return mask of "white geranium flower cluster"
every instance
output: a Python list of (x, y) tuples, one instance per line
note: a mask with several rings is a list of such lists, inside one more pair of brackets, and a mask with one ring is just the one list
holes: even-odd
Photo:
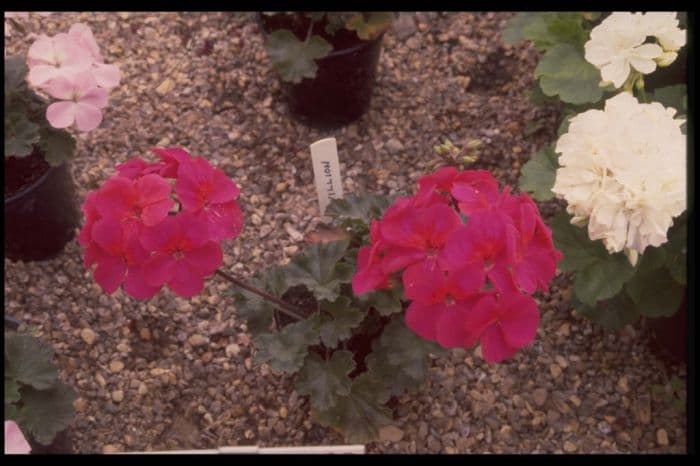
[(623, 92), (605, 101), (605, 110), (590, 110), (579, 114), (571, 119), (568, 132), (560, 137), (554, 150), (561, 154), (553, 192), (568, 203), (567, 211), (574, 216), (572, 223), (582, 225), (587, 219), (589, 237), (593, 240), (601, 239), (610, 253), (624, 250), (633, 265), (648, 245), (659, 246), (667, 241), (667, 232), (676, 217), (686, 209), (686, 138), (679, 129), (685, 120), (673, 119), (676, 109), (663, 107), (660, 103), (641, 104), (629, 93)]
[[(675, 12), (649, 12), (645, 13), (613, 12), (591, 31), (590, 39), (584, 46), (586, 60), (601, 70), (601, 75), (604, 82), (611, 82), (618, 89), (626, 82), (632, 68), (642, 74), (648, 74), (654, 71), (657, 66), (668, 66), (676, 59), (678, 50), (686, 43), (686, 32), (678, 27), (679, 22)], [(648, 36), (655, 37), (658, 43), (645, 43)]]

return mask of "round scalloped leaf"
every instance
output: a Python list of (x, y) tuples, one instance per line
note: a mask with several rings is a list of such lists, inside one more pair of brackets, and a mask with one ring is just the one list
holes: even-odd
[(76, 392), (69, 386), (59, 381), (55, 386), (47, 390), (39, 390), (26, 386), (21, 389), (22, 406), (18, 408), (17, 421), (23, 431), (31, 433), (35, 440), (44, 445), (49, 445), (57, 434), (65, 429), (71, 424), (74, 414), (73, 401), (78, 398)]
[(558, 157), (550, 144), (538, 152), (528, 162), (523, 165), (519, 181), (519, 188), (524, 191), (530, 192), (537, 201), (547, 201), (554, 198), (554, 193), (550, 190), (554, 185), (558, 163)]
[(353, 268), (347, 264), (339, 262), (345, 254), (349, 244), (347, 240), (324, 243), (316, 243), (307, 248), (301, 253), (294, 256), (285, 268), (286, 279), (289, 286), (304, 285), (320, 300), (335, 301), (338, 296), (340, 283), (348, 283), (352, 280)]
[(340, 296), (336, 301), (332, 302), (322, 301), (321, 306), (322, 310), (328, 314), (322, 314), (322, 322), (320, 328), (320, 338), (322, 343), (329, 348), (333, 348), (341, 341), (347, 340), (352, 334), (352, 330), (360, 324), (366, 315), (358, 309), (351, 306), (352, 302), (348, 297)]
[(301, 368), (308, 353), (309, 347), (319, 343), (320, 315), (315, 313), (312, 317), (286, 326), (277, 333), (265, 333), (258, 336), (253, 340), (257, 351), (255, 357), (259, 362), (269, 362), (272, 370), (278, 372), (295, 373)]
[(686, 288), (678, 283), (672, 278), (667, 269), (662, 267), (654, 270), (636, 274), (625, 286), (628, 295), (637, 306), (640, 313), (648, 317), (667, 317), (672, 315), (679, 310)]
[(23, 157), (30, 155), (33, 151), (33, 145), (39, 142), (39, 126), (28, 119), (24, 114), (15, 112), (5, 115), (5, 143), (4, 148), (6, 157), (10, 156)]
[(27, 335), (5, 334), (5, 376), (10, 377), (22, 384), (31, 386), (40, 390), (46, 389), (54, 385), (58, 379), (57, 370), (53, 363), (53, 351), (50, 345), (39, 339)]
[(332, 50), (332, 45), (318, 35), (313, 35), (305, 41), (300, 41), (292, 31), (285, 29), (280, 29), (271, 33), (268, 37), (266, 44), (268, 55), (274, 67), (281, 77), (283, 81), (295, 83), (299, 83), (305, 78), (315, 79), (317, 68), (316, 59), (320, 59), (328, 55)]
[(309, 395), (312, 408), (323, 411), (331, 408), (336, 405), (340, 396), (349, 396), (352, 381), (348, 376), (355, 367), (352, 353), (348, 351), (336, 351), (327, 361), (316, 354), (312, 353), (307, 357), (304, 365), (299, 374), (296, 387), (298, 392), (302, 395)]
[(580, 104), (599, 101), (603, 95), (603, 90), (599, 87), (600, 77), (600, 71), (594, 66), (586, 61), (581, 51), (570, 44), (558, 44), (547, 51), (538, 64), (534, 73), (534, 77), (539, 80), (543, 93), (548, 96), (558, 95), (562, 101), (573, 104)]

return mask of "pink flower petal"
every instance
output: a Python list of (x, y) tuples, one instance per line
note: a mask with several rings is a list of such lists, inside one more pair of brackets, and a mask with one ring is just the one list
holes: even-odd
[(124, 280), (127, 272), (127, 266), (124, 260), (120, 257), (106, 255), (102, 255), (98, 260), (98, 264), (93, 276), (95, 280), (107, 294), (112, 294)]
[(167, 283), (170, 289), (181, 297), (189, 298), (199, 293), (202, 289), (204, 285), (202, 276), (184, 261), (179, 261), (174, 267), (173, 278)]
[(217, 204), (201, 210), (199, 215), (206, 220), (209, 234), (212, 239), (219, 241), (233, 238), (237, 236), (242, 229), (243, 223), (243, 216), (239, 204), (235, 200), (225, 204)]
[[(27, 79), (32, 86), (39, 87), (45, 85), (55, 78), (59, 77), (61, 74), (54, 65), (36, 64), (30, 68)], [(50, 92), (49, 94), (53, 96)]]
[(475, 342), (468, 331), (465, 324), (465, 315), (467, 311), (460, 305), (455, 304), (451, 306), (445, 306), (445, 309), (436, 321), (436, 340), (443, 348), (454, 348), (459, 347), (468, 348), (474, 345)]
[(79, 103), (93, 106), (100, 109), (106, 106), (108, 102), (108, 93), (105, 89), (98, 87), (93, 87), (83, 93), (79, 100)]
[(220, 244), (214, 241), (210, 241), (201, 247), (184, 253), (184, 260), (190, 265), (192, 269), (196, 271), (203, 276), (209, 275), (219, 268), (223, 260), (223, 252)]
[(412, 264), (422, 260), (426, 257), (426, 252), (422, 249), (395, 247), (391, 247), (386, 250), (381, 262), (383, 273), (389, 275)]
[(530, 343), (535, 337), (540, 318), (536, 302), (528, 296), (517, 294), (503, 295), (499, 303), (503, 310), (499, 319), (500, 323), (500, 328), (503, 335), (503, 339), (509, 347), (519, 349)]
[(94, 64), (92, 70), (94, 76), (98, 86), (107, 89), (113, 88), (119, 85), (121, 74), (118, 65), (108, 64)]
[(177, 216), (167, 216), (159, 223), (153, 226), (144, 228), (140, 238), (141, 245), (148, 251), (154, 251), (169, 252), (170, 247), (180, 238), (180, 224), (177, 218), (182, 213)]
[(125, 242), (124, 237), (124, 231), (120, 222), (111, 217), (99, 219), (93, 226), (91, 233), (91, 238), (102, 248), (109, 254), (117, 256), (122, 254)]
[(53, 63), (55, 59), (55, 54), (53, 40), (49, 36), (42, 34), (32, 44), (29, 48), (27, 56), (30, 59), (46, 63)]
[(146, 276), (143, 271), (143, 267), (130, 267), (123, 285), (124, 291), (131, 296), (140, 299), (148, 299), (155, 295), (160, 290), (161, 286), (152, 286), (148, 284)]
[(517, 348), (510, 347), (503, 338), (503, 334), (497, 326), (490, 326), (483, 334), (480, 340), (482, 354), (485, 361), (492, 363), (495, 362), (500, 362), (509, 358), (517, 352)]
[(102, 57), (100, 53), (99, 48), (96, 42), (93, 34), (90, 28), (86, 25), (82, 23), (77, 23), (72, 25), (67, 34), (80, 46), (87, 50), (95, 61), (102, 61)]
[(60, 102), (56, 102), (48, 106), (46, 113), (46, 117), (50, 124), (55, 128), (60, 128), (58, 129), (66, 128), (72, 125), (76, 121), (77, 105), (71, 101), (62, 101)]
[(179, 164), (187, 161), (191, 158), (190, 154), (183, 149), (177, 147), (163, 148), (155, 147), (150, 150), (159, 157), (165, 165), (160, 172), (160, 175), (167, 178), (176, 178), (178, 172)]
[(142, 175), (143, 171), (150, 166), (147, 162), (142, 159), (138, 157), (133, 157), (125, 162), (115, 166), (120, 176), (134, 180)]
[(152, 226), (156, 225), (162, 221), (167, 217), (169, 212), (175, 204), (172, 199), (166, 199), (150, 204), (142, 209), (141, 218), (145, 226)]
[(219, 204), (227, 203), (237, 198), (240, 193), (240, 189), (238, 187), (232, 180), (228, 178), (224, 172), (218, 169), (214, 169), (212, 175), (212, 182), (213, 190), (209, 198), (209, 202)]
[(132, 180), (119, 176), (113, 176), (105, 182), (97, 193), (95, 204), (97, 210), (100, 215), (120, 218), (131, 213), (133, 206), (137, 199), (137, 192)]
[(75, 105), (75, 120), (77, 129), (84, 132), (90, 131), (96, 128), (102, 122), (102, 113), (100, 109), (94, 106), (80, 102)]
[(31, 447), (24, 436), (16, 422), (9, 420), (5, 420), (5, 430), (4, 445), (5, 443), (4, 452), (6, 454), (27, 454), (31, 452)]
[(171, 184), (161, 176), (156, 174), (147, 174), (137, 180), (134, 185), (138, 193), (138, 201), (139, 205), (144, 206), (154, 202), (158, 202), (169, 198), (172, 190)]
[(444, 303), (430, 304), (422, 304), (414, 300), (406, 310), (405, 319), (406, 326), (422, 338), (432, 341), (436, 341), (436, 328), (437, 322), (444, 311), (445, 307)]
[(199, 215), (195, 215), (190, 212), (182, 211), (176, 217), (181, 233), (181, 237), (186, 244), (188, 249), (190, 250), (201, 247), (211, 239), (206, 220), (206, 217)]
[(470, 262), (465, 264), (459, 270), (450, 270), (447, 279), (447, 288), (450, 295), (457, 299), (464, 299), (481, 289), (485, 282), (486, 277), (482, 262)]
[(147, 285), (155, 287), (159, 287), (173, 279), (177, 262), (171, 255), (164, 253), (156, 252), (142, 265), (142, 274), (145, 279)]
[(409, 266), (403, 273), (402, 277), (404, 288), (404, 292), (406, 297), (424, 304), (439, 303), (444, 301), (446, 292), (445, 286), (446, 282), (446, 278), (443, 271), (438, 266), (436, 260), (429, 258), (425, 260)]

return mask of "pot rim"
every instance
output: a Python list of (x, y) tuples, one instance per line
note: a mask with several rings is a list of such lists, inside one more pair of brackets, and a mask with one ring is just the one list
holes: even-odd
[[(329, 54), (322, 58), (315, 60), (320, 61), (352, 53), (363, 48), (368, 47), (382, 40), (386, 30), (374, 38), (375, 39), (367, 40), (360, 39), (360, 43), (351, 47), (335, 50), (337, 49), (332, 50)], [(261, 12), (256, 12), (256, 19), (261, 30), (264, 36), (268, 36), (270, 33), (266, 31), (263, 26), (262, 17)]]
[(13, 195), (4, 199), (5, 205), (11, 204), (23, 197), (43, 183), (48, 177), (51, 173), (65, 165), (65, 163), (57, 166), (49, 165), (49, 169), (39, 178), (32, 183)]

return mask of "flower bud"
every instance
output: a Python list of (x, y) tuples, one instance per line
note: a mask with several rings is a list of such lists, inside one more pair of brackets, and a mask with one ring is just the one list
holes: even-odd
[(630, 263), (633, 267), (637, 264), (639, 256), (638, 250), (626, 248), (625, 247), (624, 252), (628, 259)]
[(571, 219), (570, 223), (575, 226), (579, 227), (583, 227), (587, 224), (588, 220), (588, 217), (580, 216), (575, 216)]
[(659, 67), (666, 67), (675, 61), (678, 55), (676, 52), (669, 52), (671, 51), (663, 53), (655, 59), (656, 62)]

